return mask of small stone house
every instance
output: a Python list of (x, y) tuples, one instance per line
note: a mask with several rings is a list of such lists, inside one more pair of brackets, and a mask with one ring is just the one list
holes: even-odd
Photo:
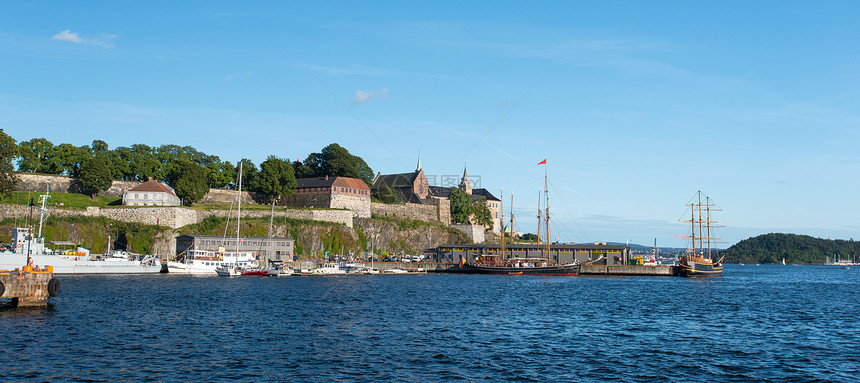
[(172, 188), (150, 178), (150, 180), (130, 189), (123, 194), (123, 205), (130, 206), (181, 206), (181, 201)]
[(355, 178), (336, 176), (322, 176), (324, 177), (304, 178), (297, 179), (297, 187), (292, 195), (282, 197), (286, 205), (300, 207), (347, 209), (353, 211), (358, 218), (370, 218), (370, 189), (364, 181)]

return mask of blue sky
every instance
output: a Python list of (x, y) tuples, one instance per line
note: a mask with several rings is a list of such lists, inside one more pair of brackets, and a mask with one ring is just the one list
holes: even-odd
[(860, 3), (851, 1), (661, 2), (623, 1), (579, 2), (169, 2), (0, 2), (0, 127), (19, 142), (43, 136), (55, 143), (84, 145), (101, 138), (113, 148), (137, 143), (189, 145), (232, 162), (246, 156), (258, 163), (270, 155), (300, 160), (334, 141), (365, 159), (375, 172), (390, 173), (413, 171), (420, 148), (423, 169), (429, 176), (461, 176), (464, 166), (497, 196), (503, 188), (506, 206), (513, 192), (516, 230), (535, 232), (538, 189), (543, 185), (542, 159), (548, 158), (553, 235), (569, 242), (616, 241), (683, 247), (685, 205), (700, 189), (724, 209), (717, 218), (725, 227), (717, 233), (730, 244), (761, 233), (786, 232), (829, 238), (858, 238), (860, 139), (860, 25)]

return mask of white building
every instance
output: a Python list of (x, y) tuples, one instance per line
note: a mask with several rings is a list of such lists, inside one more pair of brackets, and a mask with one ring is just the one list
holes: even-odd
[(172, 188), (150, 178), (149, 181), (143, 183), (135, 187), (130, 189), (123, 194), (123, 205), (130, 206), (177, 206), (181, 205), (181, 201)]

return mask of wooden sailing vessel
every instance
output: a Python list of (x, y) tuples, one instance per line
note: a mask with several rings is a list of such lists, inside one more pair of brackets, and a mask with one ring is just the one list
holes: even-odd
[[(477, 261), (469, 264), (473, 273), (488, 274), (525, 275), (578, 275), (581, 267), (579, 263), (573, 263), (562, 265), (552, 262), (551, 259), (549, 225), (548, 182), (545, 168), (546, 204), (546, 217), (545, 221), (546, 243), (546, 252), (541, 258), (506, 258), (504, 247), (504, 228), (502, 231), (502, 253), (498, 256), (485, 256), (479, 257)], [(512, 211), (513, 199), (512, 197), (511, 208), (511, 242), (513, 242), (513, 213)], [(546, 165), (546, 159), (540, 163)]]
[(702, 193), (697, 191), (697, 201), (689, 204), (692, 219), (680, 221), (691, 224), (691, 235), (681, 237), (691, 240), (691, 246), (678, 260), (681, 276), (697, 276), (720, 275), (723, 270), (722, 258), (714, 262), (715, 254), (712, 254), (712, 244), (726, 242), (718, 242), (719, 238), (712, 237), (711, 228), (720, 226), (715, 225), (716, 221), (711, 221), (711, 211), (722, 211), (706, 196), (704, 204), (701, 197)]

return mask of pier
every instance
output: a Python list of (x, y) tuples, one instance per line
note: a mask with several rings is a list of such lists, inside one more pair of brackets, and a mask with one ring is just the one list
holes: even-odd
[(580, 275), (609, 276), (679, 276), (678, 266), (653, 266), (631, 265), (581, 265)]
[(50, 297), (56, 297), (59, 293), (59, 281), (54, 276), (52, 266), (47, 266), (45, 270), (34, 270), (32, 266), (25, 266), (21, 269), (7, 270), (0, 270), (0, 298), (11, 298), (12, 307), (46, 307)]

